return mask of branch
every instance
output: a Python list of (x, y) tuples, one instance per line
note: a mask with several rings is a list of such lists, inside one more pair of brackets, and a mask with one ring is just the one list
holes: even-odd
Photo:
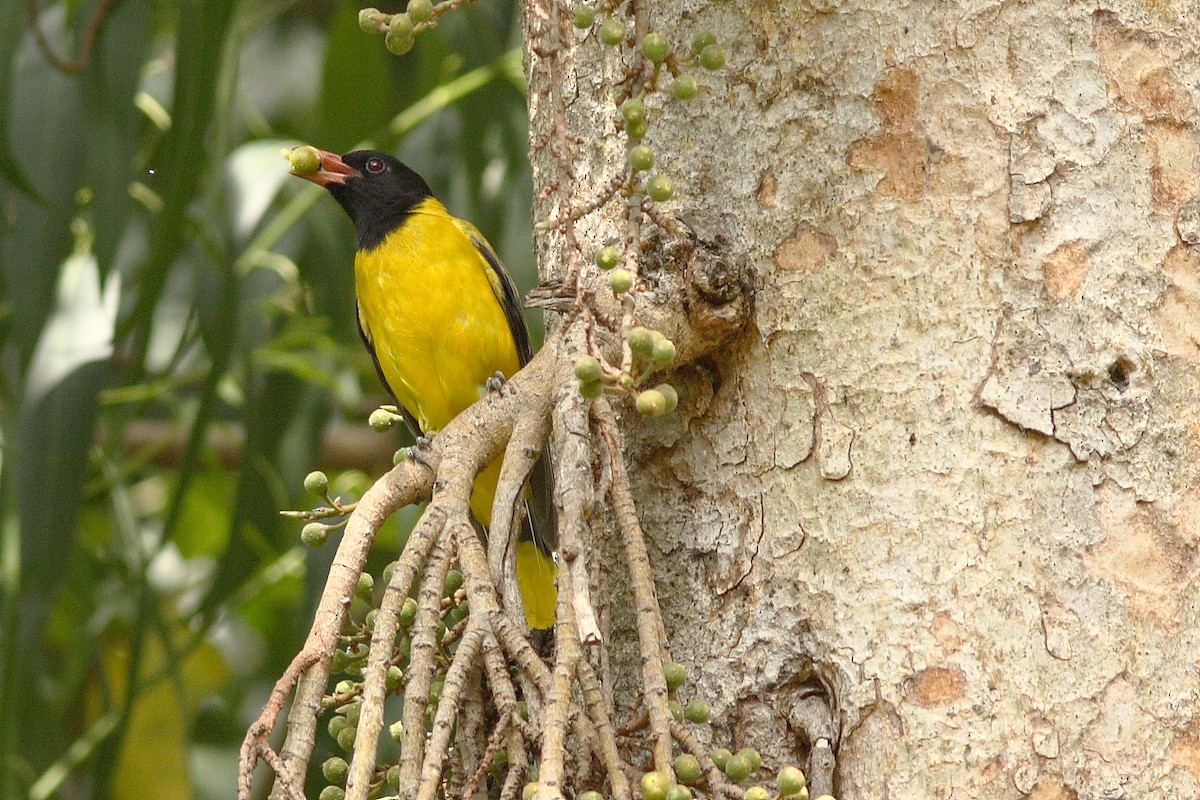
[[(384, 724), (383, 707), (386, 694), (386, 677), (399, 629), (399, 615), (420, 566), (429, 558), (430, 563), (443, 563), (442, 551), (435, 547), (445, 523), (445, 516), (438, 507), (430, 506), (416, 525), (385, 589), (372, 637), (364, 679), (361, 712), (347, 787), (347, 797), (354, 800), (365, 797), (375, 765), (374, 758), (379, 734)], [(436, 584), (439, 591), (435, 598), (440, 600), (440, 590), (449, 562), (448, 555)]]
[(670, 725), (672, 719), (668, 706), (668, 691), (664, 677), (665, 651), (661, 618), (654, 588), (654, 580), (643, 533), (637, 514), (624, 463), (621, 437), (611, 408), (603, 398), (593, 402), (593, 415), (597, 422), (600, 435), (607, 449), (612, 476), (610, 494), (614, 513), (622, 533), (622, 540), (631, 575), (638, 621), (637, 626), (642, 657), (643, 693), (649, 715), (651, 733), (654, 740), (653, 749), (655, 770), (664, 773), (670, 782), (674, 782)]
[(617, 749), (614, 730), (597, 676), (589, 663), (584, 658), (576, 661), (576, 675), (589, 714), (595, 722), (601, 760), (604, 765), (614, 800), (630, 800), (631, 796), (629, 783), (625, 773), (626, 766), (621, 758)]
[(555, 487), (562, 511), (559, 522), (559, 553), (566, 569), (570, 574), (571, 598), (580, 641), (586, 644), (599, 644), (602, 638), (590, 596), (590, 579), (587, 570), (584, 546), (586, 525), (585, 517), (594, 502), (592, 465), (594, 454), (584, 401), (578, 392), (572, 388), (566, 391), (555, 406), (553, 414), (555, 435), (556, 475)]
[(524, 631), (526, 624), (515, 569), (515, 551), (523, 510), (522, 499), (526, 491), (526, 482), (543, 454), (543, 448), (549, 436), (549, 420), (546, 413), (550, 395), (548, 391), (535, 406), (517, 420), (505, 451), (493, 504), (492, 523), (488, 539), (488, 562), (491, 572), (499, 587), (503, 607), (518, 628)]
[[(435, 800), (441, 786), (443, 767), (447, 756), (459, 705), (459, 699), (465, 688), (471, 672), (477, 665), (475, 660), (483, 640), (486, 622), (469, 625), (446, 674), (443, 690), (436, 709), (421, 771), (421, 780), (416, 796), (417, 800)], [(468, 525), (459, 526), (459, 537), (465, 529), (467, 536), (475, 537), (474, 530)]]
[[(276, 684), (262, 713), (250, 727), (241, 747), (238, 787), (240, 800), (249, 800), (255, 763), (260, 756), (269, 760), (280, 779), (277, 789), (292, 797), (290, 786), (303, 783), (304, 770), (313, 750), (316, 724), (329, 672), (329, 661), (337, 645), (344, 620), (375, 534), (386, 518), (398, 508), (412, 503), (428, 492), (432, 478), (428, 471), (416, 464), (405, 462), (392, 470), (368, 489), (348, 521), (315, 616), (314, 624), (304, 646)], [(288, 735), (276, 761), (268, 741), (277, 717), (293, 687), (298, 691), (288, 718)], [(279, 773), (279, 764), (290, 768)]]
[[(399, 762), (401, 786), (418, 786), (426, 741), (425, 719), (434, 669), (434, 657), (436, 649), (442, 590), (453, 552), (454, 538), (446, 536), (438, 539), (423, 577), (417, 600), (418, 608), (412, 634), (410, 662), (405, 690), (403, 716), (403, 737)], [(374, 763), (375, 753), (374, 748), (360, 752), (356, 742), (356, 764), (360, 756)]]

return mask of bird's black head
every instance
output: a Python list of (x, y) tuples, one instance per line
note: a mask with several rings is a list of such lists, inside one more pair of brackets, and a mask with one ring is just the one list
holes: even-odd
[(297, 175), (326, 188), (343, 207), (355, 225), (360, 249), (372, 249), (401, 224), (417, 204), (432, 196), (429, 187), (419, 175), (390, 154), (373, 150), (357, 150), (342, 156), (320, 150), (321, 162), (318, 171)]

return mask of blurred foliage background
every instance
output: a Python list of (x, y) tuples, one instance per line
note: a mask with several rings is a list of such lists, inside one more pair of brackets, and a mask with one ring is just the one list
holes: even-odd
[[(302, 141), (341, 152), (367, 141), (396, 153), (425, 176), (452, 211), (479, 224), (526, 292), (536, 282), (530, 244), (527, 124), (521, 71), (519, 10), (513, 0), (491, 0), (450, 13), (402, 59), (359, 30), (356, 4), (291, 0), (235, 3), (231, 0), (10, 0), (0, 5), (0, 293), (0, 797), (226, 798), (233, 795), (237, 747), (273, 683), (303, 641), (335, 542), (313, 551), (299, 544), (299, 524), (280, 518), (280, 509), (310, 507), (301, 480), (314, 467), (330, 471), (334, 494), (351, 501), (389, 464), (399, 439), (366, 428), (368, 411), (386, 400), (358, 340), (353, 309), (351, 227), (338, 207), (316, 187), (288, 177), (280, 149)], [(412, 514), (389, 527), (376, 546), (378, 566), (392, 560)]]

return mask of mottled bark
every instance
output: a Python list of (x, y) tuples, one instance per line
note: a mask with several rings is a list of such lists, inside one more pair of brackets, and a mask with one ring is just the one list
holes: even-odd
[[(716, 710), (715, 744), (760, 747), (770, 768), (804, 757), (805, 703), (826, 693), (836, 708), (839, 798), (1194, 798), (1200, 795), (1200, 186), (1200, 6), (1189, 2), (721, 2), (657, 0), (649, 21), (682, 49), (700, 27), (715, 31), (730, 54), (723, 72), (696, 73), (705, 89), (691, 105), (653, 99), (649, 143), (679, 188), (670, 207), (736, 269), (747, 268), (756, 288), (752, 316), (740, 335), (671, 376), (682, 398), (675, 415), (647, 422), (627, 410), (636, 489), (674, 657), (687, 663)], [(568, 57), (568, 125), (582, 138), (573, 190), (586, 199), (618, 171), (625, 150), (610, 97), (618, 62), (592, 33)], [(622, 235), (617, 212), (605, 210), (579, 222), (585, 253)], [(539, 58), (531, 57), (535, 145), (548, 133)], [(620, 558), (598, 558), (599, 597), (621, 596)], [(613, 635), (608, 656), (627, 671), (616, 690), (637, 687), (624, 636)], [(535, 179), (545, 185), (554, 169), (548, 152), (534, 148)], [(538, 243), (550, 273), (562, 268), (553, 237)], [(619, 603), (601, 614), (619, 629), (633, 623)], [(663, 275), (686, 267), (663, 259)]]

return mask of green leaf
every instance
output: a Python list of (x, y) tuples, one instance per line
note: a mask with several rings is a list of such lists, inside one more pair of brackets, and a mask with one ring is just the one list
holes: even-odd
[[(86, 469), (97, 417), (96, 394), (112, 378), (108, 362), (92, 362), (77, 368), (48, 391), (23, 407), (19, 419), (15, 451), (20, 470), (16, 476), (16, 495), (20, 510), (22, 573), (22, 583), (30, 598), (50, 598), (63, 578), (62, 554), (72, 548)], [(49, 611), (48, 605), (33, 612), (24, 622), (38, 630)]]
[[(71, 219), (75, 216), (74, 195), (83, 157), (78, 121), (83, 113), (78, 81), (53, 68), (28, 40), (16, 58), (11, 90), (10, 138), (13, 155), (33, 184), (40, 200), (12, 185), (4, 185), (0, 202), (5, 210), (0, 226), (0, 269), (11, 312), (12, 333), (22, 367), (29, 361), (42, 327), (53, 306), (59, 269), (72, 249)], [(62, 9), (58, 6), (41, 15), (39, 22), (52, 42), (60, 39)]]
[(82, 182), (91, 188), (94, 247), (102, 275), (110, 270), (132, 209), (129, 186), (133, 178), (138, 150), (138, 113), (133, 100), (140, 84), (142, 64), (150, 37), (150, 4), (146, 2), (125, 2), (116, 4), (106, 18), (89, 65), (79, 77), (83, 91), (84, 121), (81, 148), (85, 154)]
[[(13, 83), (14, 64), (25, 29), (24, 13), (20, 2), (0, 3), (0, 131), (9, 131)], [(11, 149), (8, 136), (0, 137), (0, 175), (20, 191), (36, 199), (36, 191), (16, 159)]]
[(95, 259), (89, 255), (77, 255), (65, 262), (55, 310), (44, 329), (31, 360), (16, 436), (19, 469), (16, 486), (22, 534), (22, 578), (26, 586), (35, 586), (48, 598), (63, 575), (61, 552), (71, 549), (97, 413), (97, 393), (109, 380), (118, 279), (115, 273), (102, 285)]

